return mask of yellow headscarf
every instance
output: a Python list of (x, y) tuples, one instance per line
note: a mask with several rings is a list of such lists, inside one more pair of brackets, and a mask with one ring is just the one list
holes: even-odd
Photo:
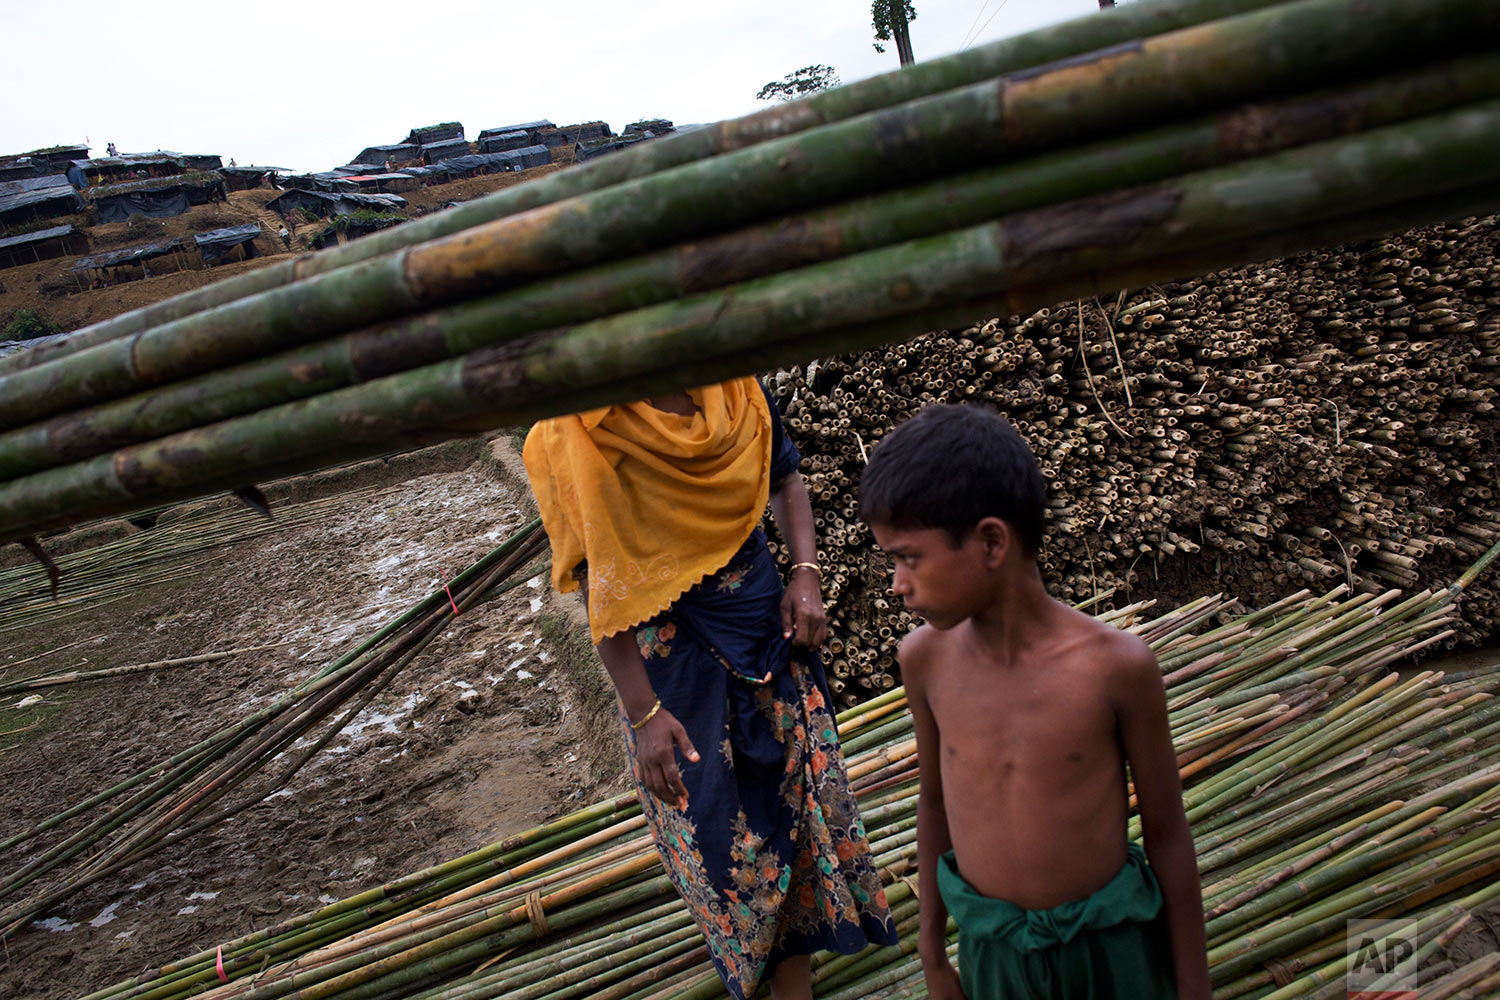
[(578, 589), (572, 570), (587, 559), (590, 632), (595, 642), (654, 617), (704, 577), (722, 568), (760, 521), (767, 501), (772, 433), (768, 405), (754, 376), (688, 391), (699, 410), (691, 418), (659, 410), (644, 401), (540, 421), (526, 437), (524, 459), (552, 550), (552, 581), (560, 592)]

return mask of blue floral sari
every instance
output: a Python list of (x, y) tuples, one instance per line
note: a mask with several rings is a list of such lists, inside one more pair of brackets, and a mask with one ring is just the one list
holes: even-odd
[[(669, 609), (635, 629), (655, 695), (684, 726), (701, 759), (696, 765), (677, 755), (688, 797), (685, 810), (663, 803), (644, 789), (636, 759), (635, 733), (625, 726), (626, 740), (645, 813), (666, 869), (704, 934), (712, 960), (735, 1000), (746, 1000), (780, 958), (824, 950), (852, 953), (872, 944), (893, 945), (898, 939), (843, 764), (825, 672), (816, 651), (793, 647), (782, 635), (780, 608), (784, 585), (759, 527), (721, 570), (696, 584)], [(800, 455), (784, 435), (773, 405), (773, 483), (795, 471)]]

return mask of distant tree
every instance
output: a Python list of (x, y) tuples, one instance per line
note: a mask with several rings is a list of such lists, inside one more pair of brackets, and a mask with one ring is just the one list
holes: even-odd
[(1115, 0), (1099, 0), (1099, 10), (1115, 7)]
[(841, 81), (833, 67), (821, 64), (814, 64), (802, 68), (786, 76), (780, 81), (769, 82), (761, 88), (756, 99), (789, 101), (800, 98), (819, 91), (839, 86)]
[(6, 324), (0, 341), (23, 341), (54, 334), (61, 332), (61, 327), (43, 311), (32, 309), (21, 309), (14, 313)]
[(911, 65), (915, 61), (911, 46), (907, 24), (917, 16), (912, 0), (872, 0), (871, 13), (875, 40), (874, 49), (883, 54), (886, 48), (880, 43), (895, 41), (901, 66)]

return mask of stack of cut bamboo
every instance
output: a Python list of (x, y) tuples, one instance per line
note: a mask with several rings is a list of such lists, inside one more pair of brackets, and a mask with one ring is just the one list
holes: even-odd
[[(535, 519), (481, 559), (356, 647), (237, 723), (210, 734), (60, 812), (0, 840), (0, 941), (4, 941), (40, 914), (89, 885), (111, 877), (242, 812), (283, 787), (447, 628), (460, 612), (498, 596), (535, 574), (517, 572), (545, 555), (546, 537)], [(180, 538), (151, 536), (165, 544), (157, 557), (168, 559), (184, 544)]]
[[(893, 642), (913, 624), (888, 591), (888, 571), (857, 515), (857, 488), (866, 455), (886, 431), (929, 401), (986, 403), (1013, 420), (1039, 456), (1051, 493), (1043, 573), (1063, 599), (1078, 601), (1105, 590), (1179, 600), (1213, 586), (1229, 587), (1259, 605), (1302, 587), (1342, 581), (1359, 592), (1418, 587), (1447, 579), (1500, 538), (1496, 448), (1500, 391), (1500, 219), (1489, 216), (1138, 291), (1104, 302), (1074, 300), (943, 335), (791, 368), (775, 375), (775, 391), (804, 460), (827, 570), (833, 668), (847, 705), (894, 685)], [(1500, 590), (1480, 583), (1465, 603), (1462, 639), (1481, 639), (1500, 621)]]
[[(1440, 640), (1454, 621), (1454, 600), (1478, 573), (1477, 567), (1449, 589), (1410, 596), (1302, 592), (1259, 611), (1235, 615), (1223, 597), (1203, 598), (1154, 619), (1141, 604), (1099, 616), (1144, 637), (1160, 659), (1204, 884), (1213, 979), (1218, 997), (1306, 997), (1321, 984), (1342, 981), (1347, 919), (1408, 916), (1414, 938), (1434, 961), (1471, 911), (1500, 897), (1500, 834), (1486, 818), (1500, 803), (1500, 719), (1494, 695), (1500, 676), (1458, 680), (1423, 671), (1405, 680), (1385, 671), (1393, 661)], [(520, 836), (183, 959), (90, 996), (88, 1000), (159, 1000), (200, 995), (218, 998), (336, 997), (517, 1000), (715, 998), (724, 995), (690, 919), (666, 881), (632, 796), (593, 806)], [(821, 997), (923, 996), (915, 948), (916, 748), (901, 692), (897, 689), (839, 717), (849, 771), (903, 944), (854, 956), (818, 956), (813, 980)], [(1494, 973), (1486, 967), (1461, 972), (1472, 979)], [(229, 983), (217, 983), (220, 959)]]
[(978, 315), (1024, 314), (1068, 295), (1100, 293), (1484, 210), (1500, 200), (1500, 7), (1463, 0), (1166, 0), (1134, 5), (846, 87), (785, 108), (654, 142), (296, 263), (281, 263), (93, 327), (54, 346), (0, 361), (0, 540), (23, 538), (81, 519), (251, 483), (448, 437), (906, 338)]

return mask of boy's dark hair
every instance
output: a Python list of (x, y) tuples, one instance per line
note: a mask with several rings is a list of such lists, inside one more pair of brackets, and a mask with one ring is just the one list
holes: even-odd
[(1019, 433), (1000, 415), (981, 405), (929, 405), (886, 435), (874, 450), (860, 480), (860, 520), (911, 528), (946, 529), (956, 546), (982, 518), (997, 516), (1012, 526), (1030, 557), (1040, 553), (1045, 515), (1045, 483), (1034, 454)]

